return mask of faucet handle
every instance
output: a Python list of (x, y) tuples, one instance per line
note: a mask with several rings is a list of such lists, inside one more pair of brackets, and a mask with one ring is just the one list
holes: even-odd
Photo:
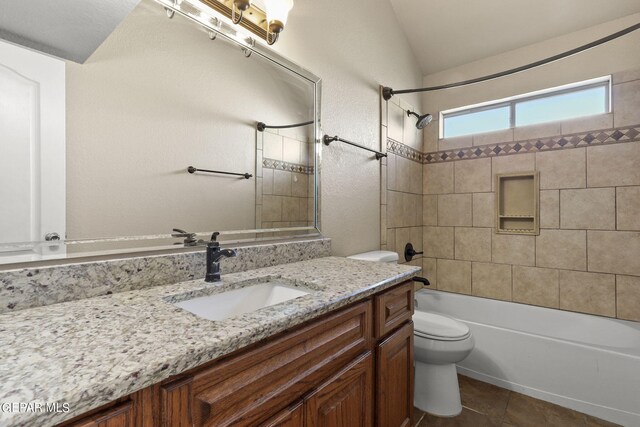
[(174, 228), (172, 233), (171, 236), (177, 238), (184, 238), (184, 240), (183, 244), (186, 246), (195, 246), (198, 244), (197, 235), (196, 233), (191, 233), (184, 230)]
[(211, 237), (211, 240), (207, 243), (207, 247), (212, 248), (218, 248), (220, 245), (218, 241), (217, 242), (217, 237), (218, 237), (220, 233), (218, 232), (214, 232)]
[(197, 235), (195, 234), (197, 233), (191, 233), (181, 229), (174, 228), (172, 233), (171, 236), (176, 238), (178, 237), (185, 238), (189, 240), (195, 240)]
[(173, 230), (172, 237), (187, 237), (193, 234), (181, 229), (174, 228)]

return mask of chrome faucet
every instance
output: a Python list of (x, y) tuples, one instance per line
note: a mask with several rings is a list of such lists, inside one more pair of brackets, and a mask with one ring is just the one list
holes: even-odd
[(220, 260), (224, 257), (234, 257), (237, 255), (235, 251), (231, 249), (227, 249), (221, 250), (217, 240), (218, 232), (214, 232), (212, 235), (211, 240), (207, 245), (206, 254), (206, 271), (205, 282), (217, 282), (221, 280), (220, 265)]

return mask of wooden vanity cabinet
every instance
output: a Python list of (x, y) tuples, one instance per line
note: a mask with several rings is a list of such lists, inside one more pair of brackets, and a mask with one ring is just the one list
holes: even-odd
[(414, 371), (413, 360), (413, 323), (409, 322), (378, 344), (376, 348), (376, 417), (378, 426), (411, 427), (413, 412)]
[(118, 405), (92, 411), (91, 417), (65, 422), (63, 426), (84, 427), (222, 427), (229, 426), (252, 427), (372, 427), (410, 427), (413, 407), (413, 324), (411, 320), (414, 307), (413, 283), (409, 281), (286, 332), (121, 399)]
[(414, 287), (413, 282), (409, 281), (374, 296), (375, 316), (374, 322), (375, 328), (375, 336), (378, 340), (383, 337), (403, 324), (412, 320), (414, 309)]
[(285, 409), (264, 423), (259, 426), (261, 427), (304, 427), (304, 409), (303, 402), (301, 401)]
[(315, 321), (294, 331), (271, 339), (266, 343), (217, 363), (207, 369), (200, 370), (193, 375), (190, 385), (185, 384), (190, 390), (189, 398), (194, 426), (256, 426), (317, 386), (324, 380), (371, 347), (372, 337), (372, 305), (369, 300), (327, 316), (320, 322)]
[(305, 411), (305, 427), (363, 427), (372, 425), (373, 415), (373, 356), (368, 352), (352, 362), (310, 394), (304, 401)]
[(75, 423), (71, 424), (74, 427), (134, 427), (134, 408), (132, 402), (130, 401), (125, 403), (120, 404), (91, 416), (85, 418)]

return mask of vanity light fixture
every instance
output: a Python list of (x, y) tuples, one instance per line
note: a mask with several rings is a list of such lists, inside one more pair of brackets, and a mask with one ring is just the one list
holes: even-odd
[[(294, 0), (155, 0), (164, 5), (169, 18), (173, 18), (176, 11), (204, 25), (208, 30), (209, 36), (212, 40), (216, 39), (222, 24), (221, 20), (211, 15), (211, 12), (216, 12), (228, 19), (234, 24), (239, 25), (252, 32), (272, 46), (286, 26), (288, 15), (294, 4)], [(250, 48), (256, 45), (252, 36), (245, 41), (245, 37), (238, 31), (232, 30), (226, 32), (227, 38), (231, 38)], [(245, 54), (248, 58), (251, 54), (245, 51)]]
[(242, 20), (244, 12), (251, 7), (251, 0), (234, 0), (232, 10), (232, 22), (235, 24), (239, 24)]
[(267, 30), (267, 43), (272, 46), (278, 39), (279, 35), (285, 28), (289, 12), (293, 7), (293, 0), (264, 0), (264, 1), (268, 23)]

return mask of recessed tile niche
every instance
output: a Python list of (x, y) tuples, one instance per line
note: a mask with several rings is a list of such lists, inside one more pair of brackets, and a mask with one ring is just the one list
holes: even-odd
[(503, 234), (539, 235), (539, 176), (537, 172), (498, 174), (495, 177), (496, 183), (495, 187), (497, 192), (496, 203), (496, 233)]

